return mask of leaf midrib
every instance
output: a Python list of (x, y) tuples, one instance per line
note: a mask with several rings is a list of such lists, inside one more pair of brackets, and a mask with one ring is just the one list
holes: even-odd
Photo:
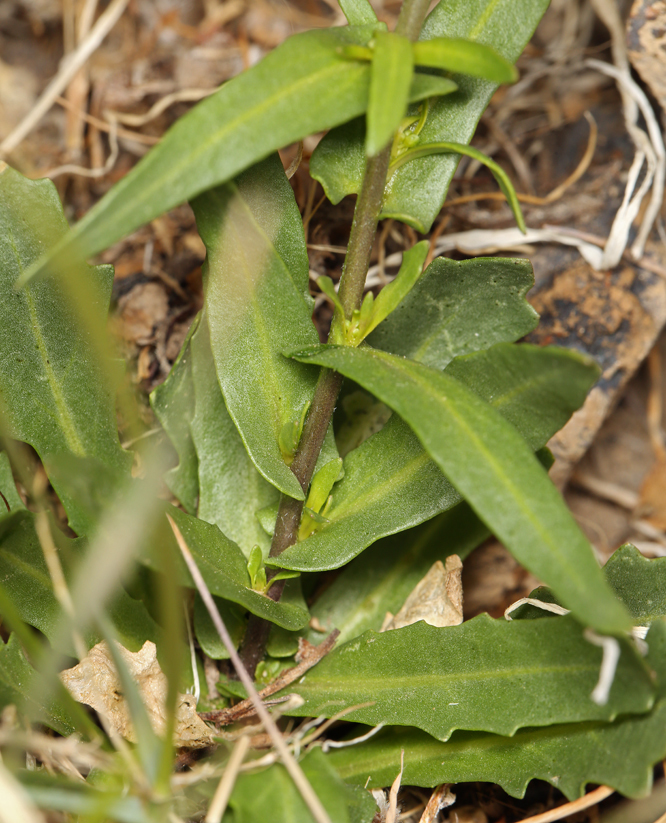
[[(60, 420), (62, 431), (68, 446), (73, 453), (79, 456), (85, 456), (86, 452), (70, 414), (69, 408), (51, 364), (36, 308), (31, 287), (27, 287), (23, 290), (31, 322), (31, 331), (39, 352), (42, 367), (46, 375), (48, 385), (54, 400)], [(17, 268), (21, 277), (26, 270), (22, 263), (13, 235), (12, 228), (8, 227), (8, 239), (15, 256)]]

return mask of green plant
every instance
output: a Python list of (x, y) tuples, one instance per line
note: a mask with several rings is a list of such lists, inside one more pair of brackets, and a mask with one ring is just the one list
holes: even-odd
[[(180, 586), (199, 648), (213, 660), (228, 657), (165, 518), (167, 512), (216, 602), (247, 669), (269, 680), (297, 652), (299, 639), (316, 639), (312, 621), (341, 632), (338, 648), (285, 691), (301, 698), (287, 705), (288, 715), (331, 717), (345, 711), (347, 723), (386, 727), (371, 740), (326, 754), (302, 731), (303, 769), (332, 821), (371, 821), (375, 802), (358, 786), (391, 784), (405, 750), (404, 782), (420, 785), (490, 779), (519, 796), (533, 777), (546, 779), (574, 798), (591, 782), (606, 783), (633, 797), (649, 790), (652, 764), (664, 757), (665, 560), (645, 561), (627, 546), (602, 570), (545, 471), (547, 441), (580, 405), (599, 372), (594, 364), (572, 352), (517, 343), (539, 320), (524, 298), (533, 281), (529, 262), (505, 259), (435, 260), (423, 271), (427, 242), (406, 252), (398, 277), (377, 295), (363, 292), (377, 221), (389, 215), (427, 233), (441, 205), (460, 154), (486, 162), (523, 226), (516, 194), (502, 169), (467, 145), (497, 83), (515, 80), (513, 65), (545, 9), (548, 0), (441, 2), (426, 19), (424, 0), (405, 0), (396, 32), (387, 32), (365, 0), (344, 0), (347, 27), (296, 35), (181, 119), (161, 142), (70, 231), (51, 183), (27, 180), (7, 166), (0, 173), (0, 383), (5, 449), (0, 456), (0, 486), (9, 510), (0, 520), (0, 610), (11, 635), (0, 651), (1, 700), (64, 736), (74, 730), (103, 748), (84, 757), (85, 783), (17, 768), (15, 776), (34, 803), (88, 820), (162, 820), (196, 816), (208, 802), (230, 753), (222, 745), (186, 790), (171, 777), (175, 707), (188, 668)], [(81, 263), (166, 209), (189, 199), (207, 250), (205, 302), (166, 381), (150, 399), (178, 458), (170, 469), (166, 449), (140, 441), (138, 478), (132, 477), (130, 453), (119, 446), (114, 398), (120, 381), (103, 328), (113, 272)], [(395, 612), (435, 561), (455, 553), (463, 559), (492, 531), (523, 564), (549, 586), (533, 598), (561, 604), (567, 617), (523, 606), (511, 622), (482, 617), (439, 629), (422, 622), (378, 635), (386, 611)], [(339, 292), (325, 277), (318, 283), (335, 307), (328, 345), (320, 345), (311, 318), (307, 255), (301, 219), (276, 149), (325, 129), (310, 170), (334, 203), (350, 192), (359, 195)], [(110, 644), (131, 709), (138, 744), (131, 749), (105, 724), (108, 740), (57, 683), (58, 654), (81, 656), (103, 638)], [(240, 775), (230, 800), (234, 820), (311, 818), (281, 764)], [(133, 652), (153, 640), (168, 681), (165, 733), (154, 731), (114, 640)], [(63, 534), (48, 511), (45, 485), (26, 463), (22, 442), (36, 450), (76, 537)], [(602, 657), (599, 634), (620, 650), (619, 664), (604, 693), (594, 689)], [(308, 611), (303, 592), (314, 593), (320, 572), (343, 569)], [(634, 625), (650, 626), (645, 658), (629, 635)], [(120, 392), (127, 429), (139, 435), (131, 399)], [(163, 477), (181, 507), (166, 504), (159, 495)], [(239, 684), (230, 679), (218, 686), (231, 697), (244, 696)], [(16, 492), (15, 474), (28, 491), (29, 509)], [(33, 751), (41, 737), (11, 744)], [(34, 664), (44, 677), (27, 687)], [(348, 725), (341, 736), (364, 733)]]

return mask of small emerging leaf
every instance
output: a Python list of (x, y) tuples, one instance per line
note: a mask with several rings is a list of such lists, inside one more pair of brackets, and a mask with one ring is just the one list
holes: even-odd
[(255, 590), (264, 592), (266, 585), (266, 573), (263, 561), (263, 556), (260, 547), (257, 545), (251, 549), (247, 565), (247, 568), (250, 579), (251, 587)]
[(405, 112), (408, 100), (413, 68), (412, 45), (408, 39), (394, 33), (377, 31), (374, 37), (374, 52), (372, 62), (368, 109), (367, 116), (366, 155), (375, 156), (390, 142)]
[(518, 74), (513, 64), (491, 48), (467, 39), (439, 37), (418, 42), (413, 45), (415, 64), (482, 78), (498, 83), (511, 83), (517, 80)]
[(366, 327), (362, 327), (363, 339), (370, 333), (395, 310), (408, 294), (421, 276), (423, 264), (427, 255), (430, 242), (425, 240), (418, 243), (404, 254), (402, 263), (396, 278), (382, 289), (375, 300), (372, 314)]
[(373, 25), (377, 25), (378, 20), (374, 10), (368, 0), (339, 0), (339, 5), (350, 25), (354, 26)]

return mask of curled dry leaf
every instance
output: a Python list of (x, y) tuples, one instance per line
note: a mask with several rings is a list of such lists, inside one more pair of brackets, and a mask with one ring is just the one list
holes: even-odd
[(445, 566), (441, 561), (436, 561), (426, 575), (415, 587), (398, 613), (394, 616), (387, 612), (381, 631), (405, 627), (422, 620), (435, 627), (457, 626), (463, 622), (463, 597), (461, 577), (462, 562), (458, 555), (454, 554), (447, 557)]
[[(132, 742), (136, 742), (130, 711), (109, 650), (106, 643), (102, 642), (93, 647), (85, 658), (76, 666), (61, 673), (63, 683), (77, 701), (90, 706), (98, 712), (104, 714), (111, 726), (123, 737)], [(158, 663), (155, 644), (148, 640), (138, 652), (132, 653), (122, 647), (118, 647), (127, 667), (137, 686), (154, 730), (159, 734), (163, 734), (166, 726), (165, 703), (168, 686), (167, 680)], [(212, 731), (197, 715), (195, 698), (191, 695), (179, 695), (178, 699), (174, 737), (174, 744), (178, 747), (203, 748), (213, 743)]]

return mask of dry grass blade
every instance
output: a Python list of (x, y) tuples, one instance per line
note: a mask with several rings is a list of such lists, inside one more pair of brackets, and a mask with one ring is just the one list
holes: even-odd
[(243, 735), (238, 740), (233, 750), (228, 763), (214, 795), (203, 823), (220, 823), (227, 806), (238, 772), (250, 745), (250, 739), (249, 735)]
[(46, 87), (36, 104), (26, 116), (6, 138), (0, 145), (0, 156), (6, 156), (20, 143), (41, 119), (61, 93), (66, 89), (70, 82), (115, 25), (123, 13), (130, 0), (112, 0), (89, 34), (71, 54), (67, 57), (59, 71)]
[(401, 750), (401, 766), (400, 771), (396, 777), (391, 787), (389, 795), (389, 804), (387, 813), (385, 823), (397, 823), (398, 815), (397, 798), (401, 783), (402, 776), (404, 768), (404, 750)]
[(187, 566), (214, 625), (247, 692), (253, 702), (257, 713), (302, 797), (317, 823), (331, 823), (329, 816), (287, 745), (275, 722), (263, 704), (251, 679), (241, 660), (211, 595), (179, 529), (173, 520), (166, 515)]
[(45, 823), (46, 819), (32, 803), (19, 783), (0, 761), (0, 796), (3, 800), (0, 804), (0, 823), (16, 823), (20, 821), (24, 823)]
[(599, 803), (614, 793), (615, 790), (606, 786), (602, 786), (574, 801), (569, 802), (556, 808), (540, 814), (524, 819), (519, 823), (553, 823), (562, 819), (589, 808)]

